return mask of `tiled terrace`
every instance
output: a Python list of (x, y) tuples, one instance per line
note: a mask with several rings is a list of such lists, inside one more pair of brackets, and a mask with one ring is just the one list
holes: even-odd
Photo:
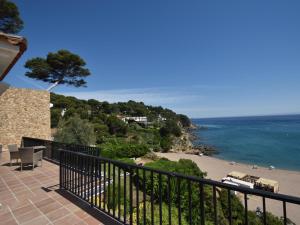
[(28, 224), (32, 225), (53, 224), (57, 225), (61, 224), (65, 225), (70, 224), (74, 224), (78, 225), (83, 224), (117, 224), (98, 211), (92, 208), (87, 204), (81, 201), (69, 194), (59, 189), (59, 167), (53, 163), (43, 160), (43, 167), (37, 167), (33, 170), (24, 168), (22, 172), (19, 169), (19, 165), (15, 164), (11, 167), (9, 165), (9, 152), (3, 152), (0, 161), (0, 224), (10, 225), (15, 224)]

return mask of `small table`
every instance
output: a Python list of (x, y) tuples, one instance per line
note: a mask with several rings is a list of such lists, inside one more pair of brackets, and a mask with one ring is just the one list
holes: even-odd
[(40, 161), (41, 161), (41, 165), (42, 165), (43, 153), (44, 150), (46, 150), (46, 146), (32, 146), (33, 150), (34, 148), (34, 153), (36, 156), (39, 162)]
[(46, 146), (32, 146), (34, 150), (34, 152), (37, 152), (42, 150), (46, 150)]

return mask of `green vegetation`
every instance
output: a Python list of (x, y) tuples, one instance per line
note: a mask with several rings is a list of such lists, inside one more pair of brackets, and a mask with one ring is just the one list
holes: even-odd
[[(169, 221), (168, 206), (167, 204), (163, 202), (162, 205), (162, 225), (170, 225)], [(173, 206), (171, 208), (171, 224), (177, 224), (179, 223), (178, 218), (178, 211), (177, 207)], [(154, 204), (153, 206), (154, 218), (153, 216), (154, 222), (154, 224), (160, 224), (159, 204)], [(144, 205), (140, 203), (139, 208), (139, 220), (141, 225), (144, 224), (143, 221), (143, 216)], [(146, 225), (151, 225), (152, 223), (151, 213), (146, 213)], [(137, 208), (135, 208), (133, 212), (133, 224), (137, 224)], [(146, 212), (151, 212), (151, 204), (148, 200), (146, 203)], [(190, 224), (186, 220), (184, 215), (182, 215), (181, 225), (186, 225)]]
[[(194, 183), (190, 183), (185, 179), (181, 179), (180, 186), (178, 184), (176, 179), (172, 177), (170, 179), (170, 192), (168, 192), (168, 180), (167, 176), (161, 176), (162, 200), (167, 203), (170, 202), (173, 207), (181, 207), (183, 219), (188, 221), (189, 209), (191, 209), (192, 216), (193, 220), (193, 224), (200, 224), (200, 219), (201, 221), (199, 190), (199, 186)], [(190, 160), (181, 159), (177, 162), (165, 159), (161, 159), (156, 161), (148, 163), (145, 166), (160, 170), (168, 171), (196, 177), (203, 178), (206, 176), (206, 173), (202, 172), (194, 162)], [(209, 201), (205, 201), (205, 206), (204, 204), (207, 225), (212, 221), (209, 215), (213, 215), (212, 209), (213, 211), (212, 203)], [(159, 176), (156, 174), (154, 174), (153, 179), (153, 192), (155, 199), (159, 200)], [(151, 174), (148, 171), (146, 174), (146, 193), (150, 195), (152, 188)], [(212, 199), (210, 188), (204, 186), (204, 198)], [(190, 187), (191, 191), (191, 207), (189, 204), (189, 195), (188, 191)], [(180, 193), (180, 203), (178, 197), (178, 193)]]
[(108, 158), (135, 158), (143, 156), (149, 152), (149, 149), (146, 144), (129, 143), (122, 141), (111, 141), (101, 145), (101, 155)]
[(81, 87), (86, 85), (86, 81), (83, 79), (90, 75), (90, 71), (84, 67), (86, 64), (84, 60), (79, 56), (66, 50), (60, 50), (54, 53), (49, 52), (46, 58), (37, 57), (31, 59), (26, 62), (25, 67), (29, 70), (24, 74), (28, 77), (48, 83), (53, 85), (48, 89), (51, 89), (57, 85), (63, 84), (70, 85), (77, 87)]
[(60, 120), (59, 124), (58, 125), (57, 132), (54, 137), (54, 141), (72, 144), (76, 144), (89, 146), (95, 144), (95, 138), (93, 125), (91, 124), (86, 120), (81, 119), (78, 115), (74, 115), (74, 117), (72, 117), (66, 120)]
[[(168, 182), (167, 177), (163, 175), (161, 178), (162, 198), (163, 202), (167, 203), (170, 202), (174, 208), (182, 207), (181, 208), (183, 220), (189, 221), (189, 210), (191, 210), (191, 216), (193, 219), (193, 224), (200, 224), (201, 218), (201, 214), (200, 209), (201, 201), (199, 185), (193, 182), (189, 183), (190, 182), (182, 178), (179, 187), (176, 179), (172, 177), (170, 179), (170, 193), (168, 191)], [(203, 178), (207, 175), (199, 169), (195, 163), (190, 160), (181, 159), (178, 162), (170, 161), (166, 159), (161, 159), (144, 165), (146, 166), (160, 170), (179, 173), (190, 176), (195, 176), (201, 178)], [(227, 190), (218, 190), (217, 207), (219, 224), (227, 225), (229, 215), (227, 202), (228, 194)], [(214, 209), (212, 199), (213, 194), (212, 192), (212, 188), (205, 185), (204, 184), (203, 191), (205, 218), (205, 224), (214, 224)], [(244, 207), (239, 199), (236, 195), (231, 194), (231, 201), (233, 225), (240, 225), (244, 224)], [(263, 224), (263, 220), (262, 216), (257, 216), (255, 212), (249, 211), (249, 224), (261, 225)], [(153, 187), (154, 197), (157, 202), (159, 199), (159, 176), (154, 173), (153, 180)], [(268, 212), (267, 215), (267, 225), (277, 225), (282, 224), (282, 220)], [(146, 192), (149, 196), (152, 188), (151, 175), (148, 171), (146, 174)], [(189, 205), (189, 188), (191, 191), (191, 205)], [(181, 196), (179, 205), (178, 194), (180, 192)], [(178, 219), (174, 214), (174, 219)], [(167, 215), (163, 215), (163, 217), (167, 217)], [(169, 194), (171, 199), (169, 201)]]
[[(61, 120), (67, 120), (77, 115), (82, 119), (88, 121), (94, 128), (94, 132), (96, 139), (96, 144), (102, 149), (103, 155), (110, 158), (139, 157), (144, 155), (150, 151), (167, 151), (173, 146), (173, 140), (181, 135), (184, 129), (191, 125), (190, 121), (188, 117), (183, 115), (179, 115), (172, 111), (161, 107), (148, 106), (141, 102), (136, 102), (132, 101), (116, 103), (111, 104), (107, 102), (101, 102), (93, 99), (87, 100), (80, 100), (73, 97), (68, 97), (51, 93), (51, 102), (54, 106), (51, 110), (51, 127), (56, 128)], [(148, 123), (142, 123), (131, 120), (124, 121), (124, 117), (129, 117), (132, 116), (140, 116), (147, 117)], [(62, 110), (66, 111), (62, 117)], [(50, 81), (54, 82), (55, 78)]]
[(23, 22), (21, 18), (20, 17), (18, 7), (13, 2), (6, 0), (0, 0), (0, 31), (4, 32), (5, 33), (17, 34), (18, 33), (23, 29)]

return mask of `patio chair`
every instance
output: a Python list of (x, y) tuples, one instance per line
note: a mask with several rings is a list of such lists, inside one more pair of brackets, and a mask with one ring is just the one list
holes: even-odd
[(18, 163), (18, 159), (20, 159), (19, 151), (18, 150), (18, 146), (15, 144), (10, 144), (12, 145), (8, 145), (8, 147), (10, 155), (10, 166), (12, 166), (12, 160), (15, 160), (13, 159), (17, 160), (17, 164)]
[(41, 161), (41, 167), (42, 165), (42, 158), (43, 152), (42, 150), (35, 152), (33, 147), (23, 147), (19, 149), (20, 156), (21, 160), (21, 172), (23, 168), (24, 163), (25, 164), (32, 164), (32, 170), (33, 170), (35, 165), (38, 166), (38, 162)]

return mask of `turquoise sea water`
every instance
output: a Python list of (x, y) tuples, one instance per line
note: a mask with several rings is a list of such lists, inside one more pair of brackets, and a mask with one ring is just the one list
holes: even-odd
[(202, 129), (196, 129), (195, 134), (200, 138), (196, 141), (196, 144), (206, 144), (214, 146), (220, 151), (215, 157), (232, 161), (268, 166), (272, 165), (278, 168), (294, 170), (300, 171), (300, 115), (287, 115), (285, 116), (268, 116), (246, 117), (223, 118), (193, 119), (193, 123), (203, 127)]

